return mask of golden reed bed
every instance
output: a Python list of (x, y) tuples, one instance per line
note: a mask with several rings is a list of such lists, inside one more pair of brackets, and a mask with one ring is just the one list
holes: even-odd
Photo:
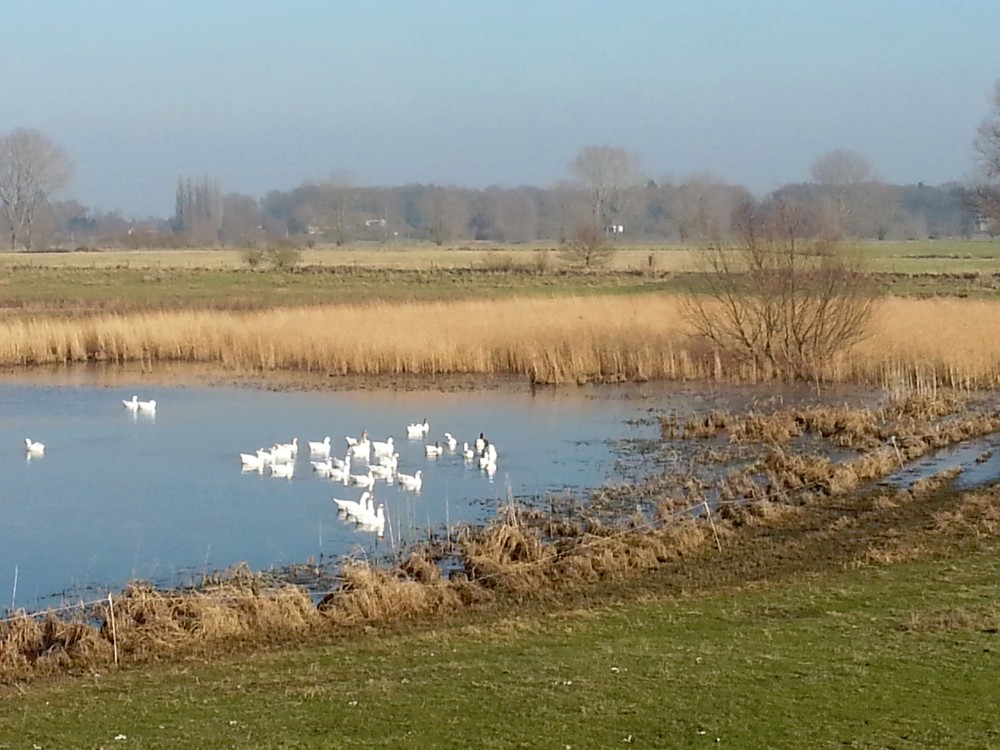
[[(53, 318), (11, 319), (0, 330), (0, 366), (23, 366), (91, 361), (209, 363), (238, 372), (287, 369), (346, 375), (453, 374), (521, 375), (546, 384), (595, 380), (680, 379), (755, 380), (759, 375), (694, 341), (681, 315), (679, 299), (669, 296), (638, 295), (597, 297), (325, 306), (251, 312), (191, 311), (93, 315), (70, 320)], [(890, 297), (880, 308), (868, 339), (826, 365), (821, 377), (826, 381), (915, 386), (995, 387), (1000, 381), (1000, 303), (951, 299), (919, 300)]]

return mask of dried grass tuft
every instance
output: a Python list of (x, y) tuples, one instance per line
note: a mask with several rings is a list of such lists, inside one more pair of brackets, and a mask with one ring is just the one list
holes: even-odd
[(457, 609), (463, 600), (456, 588), (439, 580), (422, 582), (400, 575), (399, 571), (384, 569), (353, 561), (344, 568), (342, 585), (339, 590), (326, 597), (319, 607), (319, 611), (333, 624), (348, 625), (380, 621), (391, 621)]

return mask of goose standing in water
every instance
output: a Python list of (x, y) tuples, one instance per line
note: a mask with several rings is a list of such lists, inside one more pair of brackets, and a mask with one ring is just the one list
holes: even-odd
[(474, 452), (467, 442), (463, 442), (463, 458), (467, 461), (472, 461), (475, 456)]
[(454, 451), (457, 446), (457, 439), (452, 436), (451, 433), (445, 432), (444, 434), (445, 438), (445, 442), (447, 446), (450, 451)]

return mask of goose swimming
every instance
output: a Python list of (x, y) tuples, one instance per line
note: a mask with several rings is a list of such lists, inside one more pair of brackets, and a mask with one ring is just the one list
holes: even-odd
[(471, 461), (475, 456), (474, 452), (467, 442), (463, 442), (463, 458), (467, 461)]
[(422, 423), (415, 423), (407, 426), (407, 438), (421, 438), (427, 435), (429, 431), (429, 424), (425, 417)]
[(393, 455), (394, 451), (393, 439), (390, 435), (385, 442), (377, 441), (371, 442), (371, 447), (376, 457)]
[(123, 406), (130, 411), (134, 412), (138, 410), (139, 407), (138, 396), (134, 394), (130, 400), (122, 400)]
[(45, 445), (40, 442), (33, 441), (29, 438), (25, 438), (26, 452), (33, 455), (40, 455), (44, 453)]
[(375, 479), (370, 467), (367, 474), (359, 475), (350, 474), (350, 482), (357, 486), (364, 487), (370, 490), (374, 487)]
[(331, 438), (327, 435), (323, 441), (315, 442), (317, 441), (308, 441), (310, 453), (309, 454), (322, 457), (329, 456), (331, 443)]
[(451, 433), (446, 432), (444, 433), (445, 439), (445, 443), (450, 451), (454, 451), (457, 446), (457, 439), (452, 436)]
[(422, 471), (418, 470), (414, 475), (401, 474), (397, 473), (397, 479), (402, 487), (407, 490), (416, 492), (420, 492), (422, 485)]
[(294, 463), (277, 463), (271, 465), (271, 477), (291, 479), (293, 477), (294, 469)]
[(137, 401), (137, 410), (148, 414), (155, 413), (157, 404), (156, 400), (147, 400), (145, 401)]
[(443, 455), (443, 448), (438, 441), (433, 445), (425, 445), (425, 452), (427, 457), (437, 457)]
[(339, 509), (349, 516), (355, 517), (366, 512), (367, 508), (366, 504), (371, 502), (371, 492), (365, 491), (357, 501), (340, 499), (335, 497), (333, 501)]

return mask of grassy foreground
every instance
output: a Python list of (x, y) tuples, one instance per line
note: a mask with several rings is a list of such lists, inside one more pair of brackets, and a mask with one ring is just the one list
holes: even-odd
[(372, 630), (329, 644), (137, 671), (87, 675), (71, 682), (30, 685), (0, 702), (0, 747), (412, 747), (431, 748), (506, 747), (599, 748), (631, 744), (644, 747), (866, 747), (985, 748), (1000, 745), (1000, 701), (997, 583), (1000, 567), (995, 543), (959, 557), (853, 570), (820, 578), (675, 599), (652, 596), (643, 601), (428, 629), (409, 634)]

